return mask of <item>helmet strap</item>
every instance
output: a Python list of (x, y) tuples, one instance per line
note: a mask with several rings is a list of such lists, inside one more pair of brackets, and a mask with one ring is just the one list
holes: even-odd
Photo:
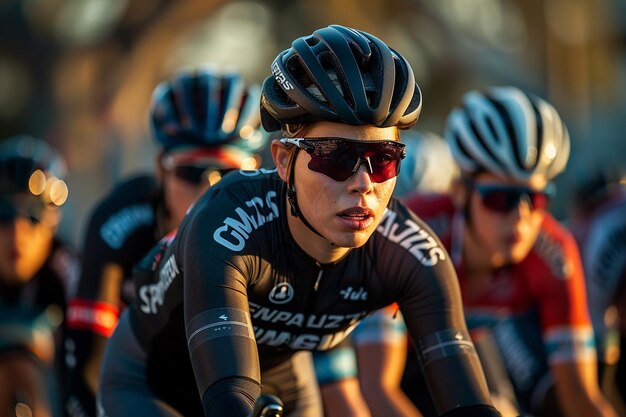
[(291, 210), (290, 211), (292, 216), (299, 218), (302, 223), (313, 232), (324, 239), (328, 239), (320, 233), (309, 223), (301, 212), (297, 200), (297, 196), (295, 188), (295, 160), (298, 153), (300, 149), (296, 148), (290, 157), (289, 164), (289, 178), (287, 186), (287, 198), (290, 205)]

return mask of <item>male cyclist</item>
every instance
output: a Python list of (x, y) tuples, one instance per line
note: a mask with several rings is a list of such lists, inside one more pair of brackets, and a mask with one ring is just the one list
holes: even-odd
[(226, 177), (201, 197), (183, 221), (176, 235), (165, 242), (165, 252), (156, 247), (157, 271), (151, 258), (144, 259), (135, 276), (139, 297), (123, 315), (107, 347), (101, 383), (103, 412), (111, 416), (164, 415), (248, 416), (259, 394), (273, 394), (283, 399), (286, 415), (322, 416), (308, 351), (329, 349), (341, 342), (367, 313), (397, 301), (416, 346), (440, 416), (495, 416), (478, 357), (466, 330), (456, 275), (447, 253), (424, 223), (391, 197), (405, 149), (397, 131), (414, 125), (421, 110), (421, 95), (408, 61), (378, 38), (361, 31), (334, 24), (297, 39), (273, 61), (272, 74), (264, 81), (261, 102), (262, 125), (269, 131), (281, 130), (284, 137), (271, 142), (275, 170), (239, 171)]
[[(433, 226), (450, 252), (458, 274), (468, 326), (475, 336), (489, 333), (499, 347), (522, 410), (540, 415), (591, 416), (616, 416), (597, 386), (593, 331), (587, 310), (584, 278), (579, 253), (573, 236), (550, 215), (548, 205), (555, 188), (551, 180), (565, 168), (571, 150), (568, 131), (554, 107), (542, 99), (513, 87), (499, 87), (465, 94), (462, 105), (451, 112), (447, 120), (445, 135), (462, 174), (449, 195), (425, 196), (418, 194), (407, 199), (407, 205)], [(487, 363), (491, 358), (481, 357)]]
[(626, 175), (622, 170), (606, 168), (588, 176), (578, 189), (574, 209), (570, 214), (570, 226), (580, 247), (587, 285), (589, 309), (595, 333), (600, 375), (600, 384), (605, 394), (622, 414), (626, 414), (626, 362), (624, 353), (619, 351), (626, 346)]
[(68, 188), (64, 180), (66, 165), (61, 155), (43, 140), (27, 136), (16, 136), (0, 141), (0, 409), (3, 416), (6, 411), (23, 415), (28, 412), (35, 416), (60, 415), (63, 383), (63, 366), (62, 343), (64, 315), (69, 289), (76, 282), (78, 271), (78, 260), (73, 251), (56, 236), (61, 217), (61, 208), (68, 196)]
[(261, 88), (247, 84), (238, 73), (222, 74), (202, 68), (182, 71), (157, 86), (153, 94), (150, 111), (152, 135), (160, 149), (156, 157), (156, 171), (154, 175), (140, 175), (131, 177), (118, 184), (98, 203), (90, 218), (83, 246), (83, 268), (76, 297), (69, 303), (68, 318), (71, 334), (66, 344), (68, 348), (67, 362), (71, 372), (71, 395), (66, 405), (69, 415), (96, 415), (94, 395), (97, 389), (100, 364), (106, 341), (116, 326), (119, 312), (133, 296), (133, 287), (130, 279), (132, 266), (166, 233), (176, 228), (189, 207), (202, 192), (218, 181), (225, 172), (242, 168), (255, 169), (260, 162), (255, 153), (264, 143), (265, 136), (257, 129), (260, 123), (258, 105)]

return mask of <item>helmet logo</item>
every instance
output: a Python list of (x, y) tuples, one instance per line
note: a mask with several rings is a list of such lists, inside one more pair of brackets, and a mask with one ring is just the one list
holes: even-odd
[(277, 62), (272, 63), (272, 73), (274, 76), (276, 80), (281, 86), (283, 89), (287, 91), (293, 89), (293, 85), (288, 81), (283, 73), (279, 67)]
[(275, 286), (271, 291), (269, 295), (269, 300), (275, 304), (283, 304), (287, 303), (292, 300), (294, 295), (294, 290), (290, 283), (283, 282)]

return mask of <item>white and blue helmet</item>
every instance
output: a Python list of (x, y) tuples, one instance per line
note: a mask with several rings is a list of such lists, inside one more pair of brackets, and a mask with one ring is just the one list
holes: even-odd
[(500, 176), (524, 181), (537, 174), (550, 179), (554, 177), (565, 169), (570, 153), (570, 139), (567, 128), (556, 110), (552, 105), (540, 98), (526, 93), (515, 87), (493, 87), (484, 92), (470, 91), (463, 96), (463, 104), (449, 114), (444, 135), (450, 146), (453, 156), (463, 172), (471, 174), (484, 171)]

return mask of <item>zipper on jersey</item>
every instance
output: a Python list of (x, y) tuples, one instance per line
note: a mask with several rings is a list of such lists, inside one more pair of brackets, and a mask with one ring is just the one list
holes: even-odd
[(324, 271), (320, 268), (319, 272), (313, 287), (314, 292), (316, 292), (318, 291), (320, 282), (322, 277), (323, 272)]
[(305, 304), (305, 308), (304, 310), (305, 314), (309, 314), (313, 310), (315, 305), (317, 301), (317, 295), (319, 287), (323, 274), (323, 270), (319, 264), (320, 263), (316, 263), (316, 265), (319, 269), (315, 280), (313, 284), (312, 291), (311, 295), (309, 296), (307, 301)]

